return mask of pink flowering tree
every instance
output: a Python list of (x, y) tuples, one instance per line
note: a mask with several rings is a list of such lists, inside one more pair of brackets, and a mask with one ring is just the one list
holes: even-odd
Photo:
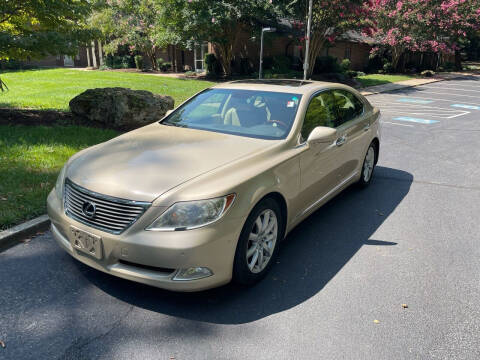
[[(369, 16), (370, 8), (364, 0), (313, 0), (313, 10), (309, 57), (308, 61), (309, 65), (307, 72), (308, 78), (312, 74), (316, 59), (324, 46), (328, 43), (333, 43), (336, 37), (348, 30), (357, 29), (362, 29), (366, 24), (366, 20)], [(302, 0), (285, 0), (283, 9), (286, 17), (295, 18), (305, 24), (304, 29), (306, 29), (308, 10), (308, 1)], [(274, 3), (283, 2), (278, 0), (273, 0)], [(300, 41), (306, 40), (306, 35)]]
[(400, 69), (400, 61), (406, 50), (423, 52), (428, 51), (436, 53), (458, 53), (460, 43), (466, 39), (468, 33), (479, 29), (480, 11), (480, 3), (476, 0), (371, 0), (369, 6), (372, 15), (370, 23), (370, 29), (379, 43), (390, 49), (392, 57), (392, 65), (395, 70)]

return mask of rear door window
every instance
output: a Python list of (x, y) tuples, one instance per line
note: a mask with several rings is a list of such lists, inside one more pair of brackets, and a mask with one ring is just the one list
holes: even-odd
[(338, 122), (337, 126), (341, 125), (361, 115), (364, 110), (364, 106), (361, 100), (357, 98), (354, 94), (348, 91), (344, 90), (333, 90), (333, 96), (338, 115)]

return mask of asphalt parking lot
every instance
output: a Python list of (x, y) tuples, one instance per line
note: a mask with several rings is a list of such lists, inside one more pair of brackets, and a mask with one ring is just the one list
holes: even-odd
[(382, 110), (383, 135), (380, 160), (371, 186), (365, 190), (350, 188), (314, 214), (292, 232), (282, 246), (278, 262), (264, 281), (252, 288), (239, 288), (231, 285), (198, 294), (176, 294), (111, 277), (80, 264), (57, 247), (49, 233), (0, 253), (0, 340), (5, 342), (7, 348), (0, 348), (0, 359), (365, 359), (480, 359), (480, 77), (466, 78), (435, 83), (394, 93), (370, 96), (369, 100)]

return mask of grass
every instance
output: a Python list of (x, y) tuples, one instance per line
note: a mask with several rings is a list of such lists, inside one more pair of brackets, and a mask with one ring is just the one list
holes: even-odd
[(46, 213), (46, 197), (55, 184), (57, 176), (61, 168), (68, 158), (83, 148), (111, 139), (117, 135), (117, 131), (75, 126), (66, 127), (58, 126), (53, 127), (37, 126), (5, 126), (0, 126), (0, 230), (4, 229), (39, 215)]
[(379, 85), (390, 83), (413, 79), (415, 78), (414, 76), (404, 75), (398, 75), (376, 74), (368, 74), (370, 75), (361, 76), (356, 78), (361, 84), (364, 87)]
[[(115, 137), (118, 133), (111, 130), (74, 126), (16, 126), (0, 125), (0, 231), (46, 212), (46, 197), (54, 186), (60, 169), (70, 156), (82, 149)], [(68, 103), (75, 96), (89, 88), (108, 87), (124, 87), (173, 96), (177, 105), (199, 91), (212, 85), (211, 81), (187, 80), (141, 74), (118, 72), (86, 71), (59, 68), (8, 72), (0, 74), (2, 79), (10, 88), (9, 92), (0, 93), (0, 108), (14, 108), (69, 111)]]
[(0, 107), (42, 109), (48, 109), (65, 111), (69, 109), (68, 103), (74, 97), (89, 88), (108, 87), (124, 87), (136, 90), (147, 90), (157, 94), (169, 95), (174, 98), (176, 106), (197, 92), (213, 85), (213, 83), (199, 80), (189, 80), (133, 73), (101, 71), (84, 71), (72, 69), (57, 68), (55, 69), (43, 69), (8, 72), (0, 74), (2, 80), (6, 83), (10, 90), (0, 94)]

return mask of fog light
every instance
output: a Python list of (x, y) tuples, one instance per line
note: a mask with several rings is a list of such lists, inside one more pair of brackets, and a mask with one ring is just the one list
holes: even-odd
[(211, 276), (213, 274), (211, 270), (205, 267), (190, 267), (192, 268), (180, 269), (179, 269), (173, 278), (174, 281), (178, 281), (195, 280)]

